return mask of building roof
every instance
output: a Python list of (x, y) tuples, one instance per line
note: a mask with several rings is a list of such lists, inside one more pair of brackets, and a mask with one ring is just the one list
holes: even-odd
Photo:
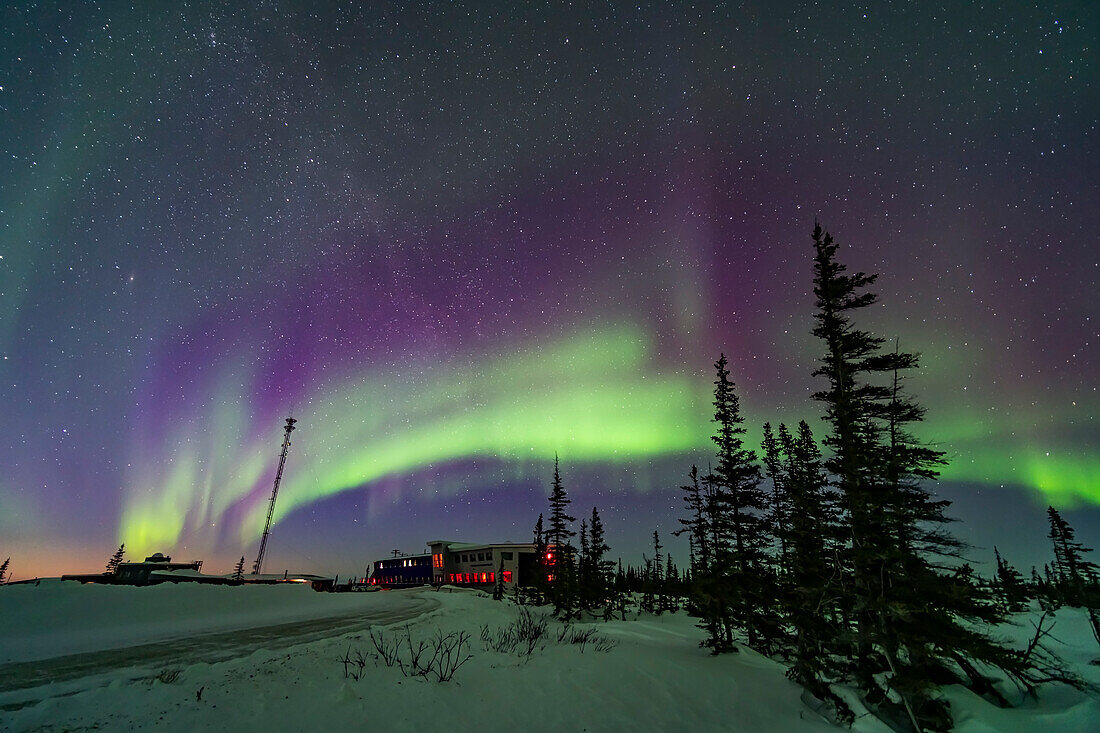
[(527, 548), (534, 549), (534, 543), (516, 543), (512, 542), (494, 543), (473, 543), (457, 542), (442, 540), (433, 540), (428, 542), (429, 545), (444, 544), (448, 551), (465, 551), (494, 548)]

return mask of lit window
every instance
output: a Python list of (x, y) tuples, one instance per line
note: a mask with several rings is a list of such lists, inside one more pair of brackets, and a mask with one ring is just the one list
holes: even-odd
[(502, 579), (504, 583), (512, 583), (512, 571), (508, 570), (504, 570), (502, 573)]
[(489, 582), (491, 583), (495, 583), (495, 572), (491, 572), (488, 574), (489, 578)]

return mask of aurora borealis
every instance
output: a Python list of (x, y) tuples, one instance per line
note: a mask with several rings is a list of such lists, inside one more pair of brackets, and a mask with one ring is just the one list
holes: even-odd
[(430, 538), (524, 540), (544, 502), (555, 453), (577, 507), (600, 506), (614, 553), (636, 561), (651, 530), (676, 530), (680, 486), (690, 465), (708, 461), (710, 364), (725, 352), (753, 435), (762, 423), (815, 418), (809, 235), (816, 217), (835, 234), (851, 267), (881, 273), (874, 329), (924, 356), (909, 386), (929, 411), (923, 435), (949, 452), (940, 492), (955, 502), (956, 533), (1023, 566), (1045, 561), (1044, 505), (1056, 502), (1087, 545), (1100, 542), (1100, 445), (1097, 344), (1100, 171), (1096, 81), (1100, 12), (1092, 2), (1003, 3), (993, 7), (789, 3), (572, 7), (507, 3), (323, 5), (285, 2), (116, 5), (10, 2), (0, 10), (0, 559), (10, 556), (16, 576), (97, 569), (121, 541), (136, 555), (155, 551), (205, 560), (213, 573), (255, 554), (286, 415), (298, 418), (269, 548), (269, 567), (352, 573), (396, 547), (412, 553)]

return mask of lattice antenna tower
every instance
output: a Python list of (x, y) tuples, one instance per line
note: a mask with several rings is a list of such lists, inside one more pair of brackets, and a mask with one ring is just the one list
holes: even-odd
[(258, 554), (253, 566), (252, 575), (260, 574), (273, 519), (277, 495), (291, 443), (290, 438), (291, 434), (295, 429), (294, 425), (298, 421), (291, 417), (287, 417), (284, 429), (285, 434), (282, 446), (278, 468), (275, 478), (264, 528), (259, 547)]

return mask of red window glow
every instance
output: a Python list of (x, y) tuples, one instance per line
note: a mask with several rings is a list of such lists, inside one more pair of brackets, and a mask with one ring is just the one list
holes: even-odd
[(504, 583), (512, 583), (512, 571), (508, 570), (504, 570), (502, 573), (502, 579)]
[(495, 572), (491, 572), (488, 574), (488, 578), (490, 583), (494, 583), (495, 581)]
[(432, 555), (433, 563), (433, 567), (438, 568), (444, 568), (444, 562), (442, 553), (437, 553)]

